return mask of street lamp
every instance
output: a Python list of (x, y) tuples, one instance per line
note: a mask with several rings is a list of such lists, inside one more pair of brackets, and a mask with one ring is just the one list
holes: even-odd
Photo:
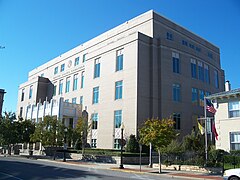
[(64, 131), (64, 145), (63, 154), (64, 152), (63, 157), (63, 162), (66, 162), (66, 152), (67, 148), (66, 139), (67, 132), (67, 128), (65, 128)]
[(123, 121), (120, 128), (121, 128), (121, 156), (119, 169), (124, 169), (123, 164), (123, 136), (124, 126)]

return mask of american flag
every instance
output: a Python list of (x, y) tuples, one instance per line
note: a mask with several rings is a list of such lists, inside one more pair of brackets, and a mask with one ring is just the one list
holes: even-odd
[(213, 105), (209, 99), (206, 99), (206, 109), (210, 112), (214, 114), (216, 113), (216, 110)]

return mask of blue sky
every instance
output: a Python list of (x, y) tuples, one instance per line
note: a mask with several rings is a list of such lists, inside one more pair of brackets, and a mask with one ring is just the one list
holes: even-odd
[(200, 1), (188, 0), (90, 0), (86, 1), (82, 0), (0, 0), (0, 46), (6, 47), (0, 50), (0, 88), (6, 89), (3, 111), (16, 111), (17, 102), (18, 86), (27, 80), (28, 72), (65, 52), (130, 19), (151, 9), (200, 36), (206, 39), (220, 48), (221, 56), (221, 63), (222, 67), (225, 71), (226, 80), (230, 80), (233, 89), (240, 87), (240, 77), (239, 73), (240, 67), (240, 59), (238, 54), (240, 51), (240, 0), (202, 0)]

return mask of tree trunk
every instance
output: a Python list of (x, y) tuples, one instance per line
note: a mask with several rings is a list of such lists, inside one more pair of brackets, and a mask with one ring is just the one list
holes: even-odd
[(159, 158), (159, 173), (163, 172), (161, 170), (161, 155), (160, 150), (158, 150)]

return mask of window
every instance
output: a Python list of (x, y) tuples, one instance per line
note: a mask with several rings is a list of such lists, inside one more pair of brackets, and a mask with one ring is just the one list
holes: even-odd
[(173, 51), (172, 56), (173, 70), (174, 73), (180, 73), (180, 67), (179, 54), (178, 53), (174, 53)]
[(93, 90), (93, 102), (92, 100), (93, 104), (95, 104), (99, 102), (99, 87), (94, 87)]
[(199, 90), (199, 104), (200, 106), (204, 106), (204, 91), (203, 90)]
[(178, 129), (179, 131), (180, 127), (180, 120), (181, 118), (180, 113), (173, 113), (173, 121), (175, 122), (174, 127), (174, 129)]
[(55, 67), (54, 72), (54, 74), (57, 74), (58, 72), (58, 67)]
[(204, 70), (205, 82), (209, 84), (210, 82), (210, 78), (209, 73), (210, 75), (209, 70), (209, 66), (205, 64), (204, 65)]
[(32, 98), (33, 86), (30, 86), (29, 95), (29, 99), (31, 99)]
[(196, 46), (196, 51), (199, 52), (201, 52), (201, 48), (197, 47)]
[(230, 132), (230, 150), (240, 150), (240, 132)]
[(192, 103), (195, 105), (199, 104), (198, 103), (198, 90), (196, 88), (192, 88)]
[(195, 46), (193, 44), (189, 43), (189, 47), (193, 49), (195, 49)]
[(82, 62), (85, 62), (86, 60), (86, 54), (83, 54), (83, 58)]
[(230, 104), (228, 105), (229, 109), (229, 118), (236, 117), (240, 117), (240, 101), (233, 101), (228, 103)]
[(121, 149), (121, 139), (114, 139), (114, 149)]
[(120, 99), (122, 99), (122, 91), (123, 81), (118, 81), (116, 82), (115, 83), (115, 100)]
[(24, 89), (22, 89), (21, 97), (21, 101), (24, 101)]
[(83, 105), (83, 96), (80, 96), (80, 104)]
[(172, 33), (167, 32), (166, 37), (168, 40), (173, 40), (173, 36)]
[(124, 70), (123, 69), (123, 49), (117, 51), (116, 64), (116, 71)]
[(92, 117), (92, 129), (97, 129), (98, 125), (98, 113), (93, 113), (91, 117)]
[(23, 111), (23, 107), (20, 107), (20, 112), (19, 116), (22, 117)]
[(84, 72), (82, 72), (81, 77), (81, 88), (84, 88)]
[(57, 85), (54, 84), (53, 89), (53, 96), (56, 96)]
[(214, 70), (214, 84), (216, 88), (219, 88), (219, 82), (218, 75), (218, 71), (216, 70)]
[(114, 112), (114, 127), (116, 128), (120, 128), (122, 123), (122, 110), (117, 110), (115, 111)]
[(63, 80), (60, 80), (59, 83), (59, 95), (63, 93)]
[(181, 99), (180, 94), (180, 85), (178, 84), (173, 84), (173, 101), (178, 102), (180, 102)]
[(24, 91), (26, 90), (22, 89), (21, 96), (21, 101), (24, 101), (24, 96), (25, 92)]
[(197, 78), (197, 69), (196, 60), (195, 59), (191, 59), (191, 72), (192, 78), (198, 79)]
[(77, 57), (76, 59), (75, 57), (74, 66), (80, 65), (79, 64), (79, 57)]
[(94, 65), (94, 78), (100, 77), (100, 58), (99, 58), (95, 60)]
[(91, 142), (91, 146), (92, 148), (96, 148), (97, 146), (97, 139), (92, 139)]
[(182, 45), (187, 46), (188, 46), (188, 42), (184, 40), (182, 40)]
[(70, 99), (65, 99), (65, 103), (66, 101), (68, 104), (69, 100)]
[(204, 72), (203, 63), (199, 61), (198, 62), (198, 76), (199, 80), (204, 81)]
[(70, 89), (70, 78), (69, 76), (66, 80), (66, 87), (65, 92), (68, 93)]
[(210, 52), (208, 52), (208, 57), (212, 59), (213, 59), (213, 54)]
[(78, 82), (78, 74), (75, 74), (73, 78), (73, 91), (76, 90), (77, 90)]
[(77, 100), (77, 98), (75, 97), (73, 98), (72, 99), (72, 103), (75, 104), (76, 104)]
[(63, 72), (65, 68), (65, 64), (62, 64), (61, 66), (61, 70), (59, 71)]

